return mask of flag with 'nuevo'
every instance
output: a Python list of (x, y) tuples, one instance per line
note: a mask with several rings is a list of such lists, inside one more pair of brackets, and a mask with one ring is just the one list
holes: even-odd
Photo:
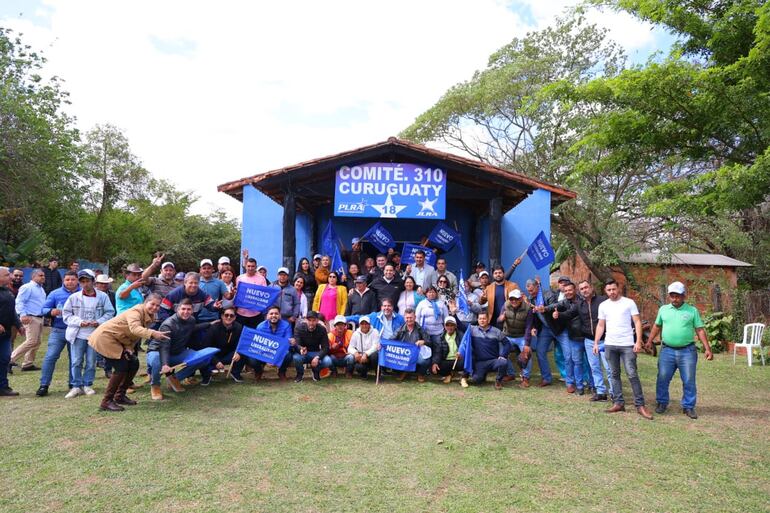
[(543, 231), (541, 231), (526, 251), (537, 270), (540, 269), (554, 262), (555, 258), (554, 251)]
[(400, 371), (411, 372), (415, 371), (420, 349), (421, 348), (412, 343), (383, 339), (380, 343), (381, 348), (379, 352), (378, 361), (378, 365)]
[(388, 249), (395, 247), (395, 242), (392, 235), (382, 226), (380, 222), (378, 222), (370, 228), (362, 238), (367, 240), (378, 249), (381, 253), (387, 253)]
[(289, 350), (289, 340), (285, 338), (280, 337), (254, 329), (248, 327), (244, 327), (241, 334), (236, 351), (242, 356), (250, 357), (275, 366), (280, 366)]
[(435, 246), (446, 252), (450, 250), (457, 245), (462, 253), (461, 234), (443, 222), (439, 222), (430, 234), (428, 240)]
[(281, 292), (280, 288), (262, 286), (242, 281), (238, 283), (236, 295), (234, 299), (234, 306), (249, 310), (261, 312), (265, 310), (270, 306), (274, 304)]
[(457, 351), (463, 355), (463, 371), (470, 375), (473, 374), (473, 355), (471, 331), (473, 327), (469, 325), (465, 332)]

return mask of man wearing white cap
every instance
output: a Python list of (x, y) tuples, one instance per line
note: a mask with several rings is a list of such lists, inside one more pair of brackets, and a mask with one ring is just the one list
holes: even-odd
[[(141, 277), (148, 289), (149, 293), (155, 293), (164, 298), (177, 286), (174, 280), (176, 269), (174, 263), (169, 261), (163, 262), (164, 254), (157, 254), (153, 259), (151, 263), (143, 272)], [(160, 274), (157, 276), (153, 276), (159, 267), (160, 267)], [(152, 329), (156, 329), (161, 325), (159, 323)]]
[(218, 261), (217, 271), (212, 274), (216, 278), (220, 278), (221, 273), (227, 270), (232, 270), (230, 261), (229, 257), (225, 256), (221, 256)]
[(457, 352), (459, 346), (465, 332), (458, 329), (457, 322), (453, 316), (447, 316), (444, 321), (444, 330), (434, 348), (432, 352), (432, 361), (431, 372), (435, 375), (437, 374), (443, 378), (442, 381), (447, 384), (451, 382), (453, 370), (462, 371), (463, 367), (462, 358)]
[(668, 293), (670, 304), (660, 307), (648, 340), (651, 344), (660, 333), (662, 348), (658, 356), (658, 371), (656, 383), (656, 398), (657, 402), (656, 413), (664, 414), (669, 404), (669, 386), (674, 374), (678, 368), (683, 386), (683, 395), (681, 403), (683, 413), (693, 420), (697, 418), (695, 407), (697, 394), (696, 383), (697, 350), (694, 341), (696, 335), (703, 345), (705, 358), (710, 361), (713, 356), (699, 312), (695, 307), (685, 302), (686, 290), (683, 283), (677, 281), (669, 284)]
[(277, 272), (277, 281), (272, 284), (272, 287), (280, 289), (281, 293), (275, 303), (280, 308), (281, 318), (293, 325), (300, 316), (302, 304), (300, 294), (302, 293), (297, 290), (289, 280), (289, 269), (285, 267), (280, 267)]
[[(216, 302), (224, 299), (227, 300), (234, 298), (234, 292), (228, 289), (222, 280), (213, 277), (213, 262), (209, 259), (202, 259), (199, 266), (200, 276), (199, 287)], [(199, 313), (197, 318), (199, 322), (211, 322), (219, 318), (219, 311), (203, 309)]]
[(348, 347), (348, 353), (353, 356), (355, 363), (354, 367), (355, 371), (361, 378), (366, 379), (369, 371), (377, 368), (378, 364), (378, 353), (380, 342), (380, 335), (379, 331), (371, 326), (370, 317), (365, 315), (358, 318), (359, 326), (353, 334)]
[(336, 377), (338, 367), (345, 367), (346, 377), (350, 378), (353, 374), (355, 359), (353, 355), (348, 353), (349, 346), (353, 333), (348, 329), (345, 317), (341, 315), (337, 315), (332, 322), (333, 330), (328, 333), (329, 345), (329, 356), (331, 360), (331, 366), (332, 374)]

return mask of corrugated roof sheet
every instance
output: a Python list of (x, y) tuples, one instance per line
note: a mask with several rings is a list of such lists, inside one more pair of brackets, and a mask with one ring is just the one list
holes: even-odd
[(738, 267), (750, 267), (753, 265), (719, 254), (701, 254), (679, 253), (665, 254), (659, 253), (646, 252), (630, 255), (623, 260), (628, 263), (674, 265), (709, 266)]

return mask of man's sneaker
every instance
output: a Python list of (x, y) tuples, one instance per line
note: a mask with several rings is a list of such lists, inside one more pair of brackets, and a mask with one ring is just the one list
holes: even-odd
[(82, 389), (85, 395), (92, 395), (96, 394), (96, 392), (92, 387), (88, 386), (84, 386), (83, 389)]
[(84, 393), (82, 389), (78, 387), (73, 387), (65, 396), (66, 399), (69, 399), (74, 398), (80, 395), (83, 395)]
[(301, 383), (303, 380), (304, 375), (297, 375), (294, 380), (295, 383)]
[(41, 397), (48, 396), (49, 386), (45, 385), (41, 385), (36, 392), (36, 396)]
[(7, 388), (1, 388), (0, 391), (0, 397), (14, 397), (19, 395), (20, 394), (9, 387), (5, 387)]
[(691, 419), (696, 419), (699, 417), (694, 409), (688, 409), (686, 408), (682, 410), (683, 413)]
[(231, 371), (230, 376), (234, 382), (238, 383), (242, 383), (243, 381), (243, 380), (240, 374), (236, 374), (232, 372)]
[(462, 377), (460, 380), (460, 384), (462, 388), (468, 388), (469, 386), (468, 382), (466, 377)]
[(667, 409), (667, 405), (661, 404), (662, 403), (657, 403), (655, 410), (655, 411), (657, 414), (661, 414), (665, 413)]
[(211, 381), (211, 376), (208, 376), (201, 379), (200, 384), (202, 386), (206, 386), (210, 385)]

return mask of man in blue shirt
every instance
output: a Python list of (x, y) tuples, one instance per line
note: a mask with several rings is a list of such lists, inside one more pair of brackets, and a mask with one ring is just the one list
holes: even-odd
[(126, 281), (120, 286), (116, 292), (116, 314), (118, 315), (132, 307), (143, 303), (144, 299), (139, 289), (144, 285), (144, 280), (141, 278), (143, 270), (138, 264), (132, 263), (127, 266), (125, 273)]
[(38, 397), (46, 396), (53, 377), (55, 366), (61, 354), (62, 350), (66, 347), (68, 355), (69, 369), (70, 369), (68, 383), (70, 390), (72, 386), (73, 380), (71, 369), (71, 348), (65, 338), (66, 326), (63, 320), (62, 313), (63, 308), (69, 296), (79, 290), (77, 273), (70, 271), (66, 271), (63, 281), (63, 286), (52, 291), (47, 298), (43, 308), (44, 315), (50, 315), (53, 320), (48, 340), (47, 350), (43, 362), (40, 385), (36, 393)]
[[(495, 389), (499, 390), (503, 387), (503, 379), (507, 371), (508, 356), (510, 352), (510, 343), (505, 335), (497, 328), (489, 325), (489, 314), (485, 311), (478, 313), (478, 326), (469, 327), (471, 347), (470, 349), (473, 369), (471, 381), (476, 384), (484, 382), (488, 373), (496, 371)], [(457, 357), (468, 358), (468, 348), (463, 342), (457, 352)]]
[(25, 331), (15, 310), (15, 299), (12, 292), (8, 287), (11, 279), (10, 273), (8, 267), (0, 267), (0, 397), (9, 397), (18, 396), (19, 393), (10, 388), (8, 380), (9, 365), (12, 345), (11, 334), (13, 328), (17, 329), (23, 335)]
[[(199, 288), (209, 296), (215, 302), (225, 299), (232, 299), (234, 295), (234, 291), (229, 291), (227, 287), (222, 280), (213, 277), (213, 262), (209, 259), (203, 259), (200, 263), (200, 275)], [(199, 322), (210, 322), (219, 318), (219, 312), (215, 310), (201, 309), (198, 314), (197, 318)]]
[(10, 362), (13, 366), (17, 359), (23, 355), (22, 371), (41, 370), (34, 363), (36, 352), (40, 345), (43, 322), (43, 306), (47, 297), (43, 286), (45, 279), (45, 274), (42, 269), (36, 269), (32, 271), (31, 281), (21, 287), (17, 296), (15, 306), (16, 312), (19, 316), (22, 324), (26, 330), (26, 340), (12, 352)]
[[(290, 344), (290, 349), (287, 353), (279, 369), (278, 375), (281, 382), (287, 382), (286, 371), (288, 367), (293, 360), (293, 354), (296, 344), (291, 324), (288, 321), (281, 319), (280, 308), (276, 305), (271, 305), (266, 312), (266, 320), (262, 321), (255, 329), (259, 332), (278, 337), (288, 339)], [(232, 358), (230, 377), (237, 383), (242, 383), (241, 371), (247, 362), (254, 371), (256, 381), (261, 379), (265, 363), (253, 358), (241, 356), (237, 351)]]

